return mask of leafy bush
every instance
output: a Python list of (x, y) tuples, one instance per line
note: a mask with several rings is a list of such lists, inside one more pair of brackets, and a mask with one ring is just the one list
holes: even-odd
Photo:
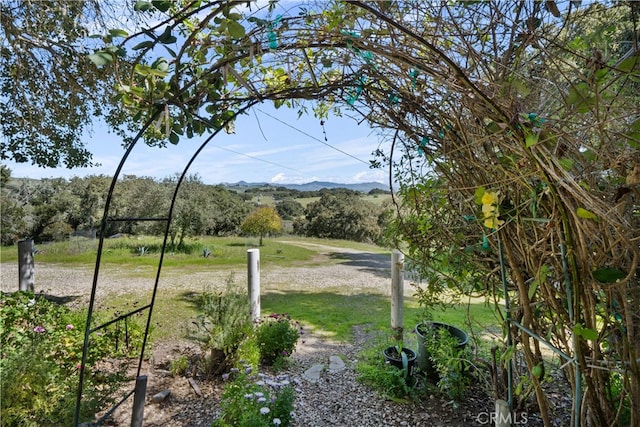
[[(15, 292), (10, 294), (0, 292), (0, 349), (1, 417), (3, 426), (71, 425), (73, 421), (84, 337), (86, 314), (53, 303), (30, 292)], [(90, 374), (85, 379), (81, 417), (88, 420), (97, 412), (112, 403), (111, 395), (124, 379), (123, 373), (118, 371), (107, 373), (92, 369), (108, 356), (125, 355), (136, 348), (121, 346), (116, 350), (119, 333), (115, 328), (93, 335), (85, 367)]]
[(260, 362), (267, 365), (279, 364), (292, 354), (302, 331), (298, 323), (293, 323), (288, 315), (284, 314), (272, 314), (262, 321), (256, 329), (256, 339), (260, 355)]
[(239, 290), (234, 286), (232, 274), (227, 280), (226, 290), (221, 292), (205, 292), (202, 297), (202, 314), (198, 316), (194, 323), (198, 329), (197, 336), (204, 345), (205, 352), (209, 353), (205, 361), (204, 371), (208, 375), (217, 375), (227, 371), (234, 365), (237, 358), (237, 352), (243, 341), (253, 333), (250, 312), (249, 299), (247, 293)]
[(236, 368), (232, 370), (231, 374), (226, 374), (222, 377), (231, 381), (225, 386), (221, 402), (222, 412), (221, 417), (213, 423), (213, 427), (265, 427), (280, 426), (285, 427), (290, 425), (293, 414), (295, 395), (293, 387), (286, 376), (270, 377), (264, 374), (254, 374), (252, 367), (246, 367), (243, 372)]
[(452, 399), (458, 400), (465, 396), (471, 381), (471, 376), (469, 372), (470, 360), (470, 351), (465, 347), (459, 347), (460, 342), (458, 338), (454, 336), (445, 328), (426, 328), (426, 346), (432, 365), (436, 372), (438, 377), (437, 388), (448, 397)]
[(405, 369), (400, 369), (387, 363), (383, 355), (383, 350), (390, 345), (385, 340), (381, 340), (374, 345), (362, 351), (359, 356), (359, 360), (356, 366), (357, 380), (373, 389), (384, 397), (395, 400), (402, 399), (412, 399), (418, 394), (418, 382), (412, 377), (407, 375)]

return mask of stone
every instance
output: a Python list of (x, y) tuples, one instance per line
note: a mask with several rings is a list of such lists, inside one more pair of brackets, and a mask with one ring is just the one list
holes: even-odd
[(337, 356), (334, 355), (329, 357), (330, 364), (329, 365), (329, 371), (330, 373), (334, 373), (339, 372), (345, 369), (345, 364), (341, 357)]
[(313, 383), (316, 383), (319, 379), (324, 369), (324, 365), (320, 364), (317, 364), (308, 369), (304, 372), (304, 377), (309, 381)]
[(167, 389), (156, 394), (152, 397), (152, 401), (155, 403), (159, 403), (164, 401), (171, 394), (171, 390)]

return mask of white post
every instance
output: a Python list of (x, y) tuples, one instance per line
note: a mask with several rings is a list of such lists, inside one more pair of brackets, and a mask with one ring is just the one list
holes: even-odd
[(495, 403), (495, 427), (512, 427), (511, 413), (512, 414), (508, 403), (502, 399), (498, 399)]
[(34, 291), (34, 272), (33, 241), (32, 239), (26, 239), (18, 242), (18, 252), (19, 274), (19, 291)]
[(251, 318), (253, 322), (257, 322), (260, 317), (260, 254), (259, 249), (247, 249), (248, 259), (248, 290), (250, 301)]
[(391, 295), (391, 326), (393, 335), (396, 340), (402, 340), (403, 336), (403, 296), (404, 286), (403, 282), (404, 276), (404, 254), (397, 250), (392, 251), (392, 272)]

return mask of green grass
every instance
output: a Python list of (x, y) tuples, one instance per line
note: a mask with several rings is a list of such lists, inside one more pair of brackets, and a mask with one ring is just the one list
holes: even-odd
[[(191, 239), (186, 243), (187, 252), (166, 250), (162, 267), (174, 267), (209, 268), (213, 266), (233, 266), (246, 263), (246, 250), (258, 247), (258, 238), (220, 237), (207, 237), (203, 238)], [(123, 237), (116, 239), (105, 239), (101, 259), (102, 263), (123, 266), (158, 266), (162, 239), (155, 237)], [(98, 246), (98, 240), (84, 240), (65, 241), (40, 245), (36, 245), (37, 251), (34, 257), (36, 262), (53, 263), (63, 263), (67, 265), (95, 265)], [(279, 242), (280, 238), (264, 238), (264, 245), (260, 248), (261, 258), (279, 266), (286, 266), (311, 260), (317, 251)], [(0, 262), (18, 262), (17, 246), (4, 246), (0, 251)], [(210, 257), (204, 258), (203, 252), (205, 248), (211, 252)], [(146, 253), (142, 253), (140, 248), (146, 248)]]
[[(367, 325), (374, 330), (390, 331), (390, 297), (377, 294), (361, 294), (347, 295), (342, 292), (326, 290), (320, 292), (306, 291), (279, 291), (271, 289), (262, 292), (262, 314), (287, 313), (315, 331), (338, 341), (349, 341), (354, 325)], [(257, 239), (207, 237), (190, 240), (191, 254), (166, 252), (162, 274), (172, 274), (242, 266), (246, 265), (246, 250), (257, 245)], [(371, 245), (346, 241), (283, 236), (267, 239), (260, 249), (262, 265), (282, 267), (318, 264), (314, 258), (319, 251), (326, 252), (324, 248), (313, 248), (317, 245), (359, 249), (375, 253), (390, 253), (387, 249)], [(201, 292), (170, 290), (158, 292), (152, 320), (153, 327), (152, 340), (157, 341), (188, 338), (191, 321), (198, 315)], [(162, 241), (158, 238), (125, 238), (106, 240), (102, 260), (106, 269), (114, 268), (133, 277), (154, 277), (158, 261), (157, 249)], [(468, 306), (462, 306), (442, 312), (433, 312), (433, 320), (449, 323), (468, 331), (480, 332), (488, 330), (500, 332), (499, 323), (492, 307), (487, 307), (483, 300), (472, 300)], [(79, 240), (39, 246), (35, 262), (60, 263), (74, 265), (91, 266), (95, 264), (97, 241)], [(151, 293), (146, 291), (133, 294), (113, 295), (108, 298), (109, 306), (99, 307), (101, 312), (109, 315), (116, 311), (120, 313), (134, 309), (150, 301)], [(404, 307), (405, 331), (410, 332), (419, 321), (421, 310), (415, 299), (407, 294)], [(17, 248), (4, 246), (0, 254), (2, 262), (17, 262)], [(137, 250), (141, 245), (149, 248), (149, 254), (141, 256)], [(205, 259), (200, 252), (205, 247), (210, 249), (211, 256)], [(486, 342), (490, 342), (488, 335), (479, 334)], [(341, 262), (339, 256), (329, 262)]]

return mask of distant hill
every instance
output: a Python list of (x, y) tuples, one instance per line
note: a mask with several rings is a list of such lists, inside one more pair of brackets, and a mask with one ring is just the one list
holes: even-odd
[(235, 183), (224, 183), (223, 186), (235, 189), (235, 190), (260, 187), (270, 187), (275, 188), (280, 187), (289, 189), (293, 189), (301, 191), (317, 191), (323, 189), (343, 188), (361, 192), (367, 193), (374, 189), (389, 191), (389, 186), (378, 182), (373, 182), (350, 184), (335, 183), (331, 182), (317, 181), (301, 184), (284, 184), (262, 183), (250, 183), (243, 181)]

